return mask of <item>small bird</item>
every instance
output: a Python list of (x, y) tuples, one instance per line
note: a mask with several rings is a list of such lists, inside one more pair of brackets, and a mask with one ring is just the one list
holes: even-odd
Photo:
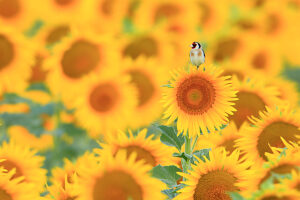
[(202, 47), (200, 43), (196, 42), (194, 42), (189, 46), (191, 46), (190, 57), (191, 63), (196, 66), (198, 70), (199, 66), (205, 62), (205, 54)]

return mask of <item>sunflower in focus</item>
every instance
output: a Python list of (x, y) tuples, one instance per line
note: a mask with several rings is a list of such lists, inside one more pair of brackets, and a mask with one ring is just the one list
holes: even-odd
[(61, 95), (62, 99), (67, 102), (73, 99), (81, 85), (82, 78), (92, 73), (98, 73), (99, 75), (109, 67), (109, 71), (113, 72), (116, 65), (111, 64), (117, 60), (118, 60), (116, 51), (111, 44), (111, 38), (108, 36), (100, 36), (88, 31), (79, 34), (75, 29), (71, 37), (66, 38), (53, 48), (54, 55), (45, 62), (44, 69), (49, 71), (46, 82), (52, 92), (57, 96)]
[(242, 81), (238, 81), (234, 79), (233, 83), (239, 92), (237, 93), (238, 100), (235, 105), (236, 111), (233, 116), (230, 116), (230, 120), (235, 122), (235, 123), (239, 129), (244, 123), (249, 123), (248, 117), (252, 116), (257, 117), (259, 116), (259, 111), (264, 111), (266, 106), (272, 106), (277, 104), (280, 102), (278, 98), (279, 93), (276, 87), (272, 86), (269, 86), (264, 82), (260, 80), (255, 76), (255, 78), (251, 78), (245, 77)]
[(299, 116), (296, 111), (289, 108), (283, 108), (267, 108), (267, 110), (263, 112), (260, 112), (259, 119), (252, 116), (251, 121), (253, 124), (253, 126), (249, 125), (245, 126), (240, 132), (241, 138), (237, 140), (237, 147), (243, 152), (245, 152), (245, 156), (250, 160), (255, 160), (258, 164), (268, 160), (265, 154), (268, 153), (272, 153), (271, 147), (284, 148), (285, 146), (281, 139), (282, 138), (290, 142), (299, 142), (300, 130), (299, 131), (300, 124), (300, 120)]
[(175, 150), (172, 148), (165, 145), (161, 143), (159, 139), (153, 139), (154, 135), (147, 137), (147, 129), (143, 129), (143, 130), (139, 132), (137, 136), (134, 136), (130, 130), (129, 133), (129, 138), (124, 132), (120, 132), (117, 136), (113, 137), (108, 137), (107, 144), (100, 144), (104, 149), (95, 149), (94, 151), (101, 157), (103, 151), (111, 151), (112, 154), (115, 155), (121, 150), (126, 150), (129, 158), (132, 153), (136, 153), (137, 156), (136, 161), (143, 160), (148, 164), (154, 167), (160, 164), (164, 166), (171, 165), (174, 161), (172, 155)]
[(8, 129), (8, 136), (9, 134), (11, 140), (15, 141), (16, 144), (24, 146), (28, 146), (32, 148), (36, 149), (40, 151), (44, 151), (49, 149), (53, 147), (53, 136), (49, 134), (43, 134), (39, 137), (35, 136), (32, 132), (31, 134), (28, 129), (22, 126), (14, 125), (16, 126), (10, 126)]
[[(152, 122), (160, 117), (163, 109), (160, 101), (162, 93), (162, 85), (167, 81), (164, 75), (166, 71), (161, 67), (162, 67), (156, 60), (152, 59), (147, 59), (143, 57), (140, 57), (135, 60), (129, 59), (129, 58), (124, 60), (122, 66), (123, 73), (130, 76), (131, 82), (137, 89), (138, 101), (137, 105), (135, 109), (131, 111), (135, 120), (132, 120), (131, 127), (134, 128), (139, 128), (137, 127), (148, 125)], [(160, 67), (156, 66), (160, 65)]]
[(8, 171), (15, 170), (15, 174), (13, 174), (12, 178), (17, 178), (24, 177), (24, 181), (27, 183), (32, 184), (40, 191), (42, 190), (46, 181), (46, 170), (41, 168), (44, 158), (36, 155), (36, 151), (22, 146), (18, 146), (14, 141), (9, 143), (3, 142), (0, 148), (0, 159), (6, 159), (0, 163), (0, 167), (2, 167)]
[(188, 174), (180, 173), (187, 180), (182, 182), (187, 186), (179, 191), (179, 195), (174, 198), (176, 200), (206, 200), (227, 199), (231, 199), (228, 192), (240, 191), (242, 192), (251, 187), (251, 186), (245, 184), (245, 181), (251, 179), (252, 171), (246, 170), (250, 165), (248, 161), (241, 163), (238, 161), (239, 157), (239, 153), (236, 149), (229, 156), (223, 148), (218, 148), (211, 151), (209, 155), (209, 160), (205, 157), (206, 162), (204, 162), (199, 159), (197, 166), (192, 166), (192, 170)]
[[(20, 91), (25, 88), (30, 75), (30, 67), (33, 63), (34, 53), (34, 45), (30, 44), (24, 37), (11, 28), (5, 25), (0, 22), (0, 28), (1, 26), (0, 35), (0, 82), (4, 90), (8, 90)], [(13, 82), (15, 84), (10, 84)]]
[(203, 134), (217, 130), (224, 124), (228, 124), (228, 114), (232, 115), (235, 110), (233, 107), (237, 91), (234, 90), (229, 76), (220, 76), (222, 70), (218, 68), (210, 66), (206, 66), (205, 69), (196, 70), (194, 66), (190, 66), (190, 72), (182, 70), (177, 70), (173, 75), (173, 79), (170, 84), (170, 88), (167, 87), (163, 95), (163, 102), (166, 110), (164, 114), (165, 118), (168, 118), (168, 123), (173, 123), (177, 118), (177, 128), (179, 133), (184, 132), (186, 135), (187, 131), (191, 137), (198, 135)]
[[(14, 177), (16, 172), (15, 170), (10, 170), (8, 173), (5, 169), (1, 168), (0, 169), (0, 199), (3, 200), (16, 200), (33, 199), (31, 200), (39, 199), (39, 190), (38, 192), (34, 186), (34, 185), (22, 182), (23, 181), (23, 177), (13, 178)], [(4, 160), (0, 160), (0, 166), (2, 161)]]
[(129, 76), (121, 76), (118, 74), (108, 74), (102, 77), (97, 74), (92, 74), (86, 78), (82, 85), (82, 90), (78, 91), (77, 93), (81, 98), (70, 100), (69, 104), (76, 108), (75, 115), (78, 121), (78, 124), (87, 129), (89, 134), (93, 137), (97, 137), (100, 134), (111, 134), (117, 130), (126, 128), (131, 120), (136, 120), (131, 117), (131, 111), (134, 110), (137, 104), (137, 96), (136, 89), (129, 82)]
[(150, 200), (154, 199), (161, 200), (165, 198), (161, 192), (161, 190), (165, 185), (157, 179), (150, 177), (148, 173), (152, 167), (149, 165), (144, 165), (143, 161), (136, 161), (136, 154), (131, 154), (128, 159), (125, 151), (120, 151), (114, 156), (110, 152), (102, 153), (100, 164), (98, 167), (91, 168), (86, 172), (82, 174), (79, 172), (80, 177), (76, 188), (78, 191), (78, 200), (100, 200), (115, 199)]

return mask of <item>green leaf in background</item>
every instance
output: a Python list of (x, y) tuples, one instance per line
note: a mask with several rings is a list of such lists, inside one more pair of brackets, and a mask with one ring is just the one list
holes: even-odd
[(152, 172), (152, 176), (159, 179), (163, 182), (167, 184), (168, 186), (168, 187), (172, 188), (176, 186), (177, 185), (177, 181), (182, 177), (178, 175), (177, 172), (182, 172), (182, 170), (177, 167), (173, 165), (169, 166), (163, 166), (159, 165), (155, 167), (154, 167), (151, 172)]
[(158, 127), (162, 130), (162, 134), (160, 138), (161, 142), (169, 146), (173, 146), (177, 148), (179, 151), (179, 152), (181, 151), (181, 147), (184, 143), (185, 140), (184, 139), (183, 135), (181, 134), (177, 136), (177, 130), (176, 132), (175, 128), (167, 126), (160, 126)]
[(178, 195), (177, 191), (184, 187), (184, 185), (182, 184), (180, 184), (170, 189), (162, 190), (162, 193), (167, 195), (169, 198), (167, 199), (172, 199)]
[[(204, 162), (205, 162), (204, 155), (207, 159), (211, 159), (209, 157), (209, 153), (211, 150), (209, 147), (208, 149), (204, 149), (198, 150), (193, 153), (193, 155), (198, 157), (199, 158)], [(193, 159), (192, 161), (194, 164), (196, 160), (197, 161), (196, 159)]]
[(229, 194), (232, 200), (247, 200), (239, 194), (240, 193), (234, 192), (230, 192)]

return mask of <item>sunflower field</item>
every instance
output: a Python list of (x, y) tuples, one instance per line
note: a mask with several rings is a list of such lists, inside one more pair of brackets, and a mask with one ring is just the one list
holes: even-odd
[(300, 200), (300, 109), (299, 105), (300, 79), (300, 0), (48, 0), (0, 0), (0, 200), (206, 200)]

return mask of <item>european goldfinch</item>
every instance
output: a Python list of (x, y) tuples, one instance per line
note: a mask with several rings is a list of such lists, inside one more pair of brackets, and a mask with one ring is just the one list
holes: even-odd
[(196, 42), (193, 42), (190, 46), (191, 46), (190, 57), (191, 63), (196, 66), (198, 70), (199, 66), (205, 62), (205, 54), (200, 43)]

